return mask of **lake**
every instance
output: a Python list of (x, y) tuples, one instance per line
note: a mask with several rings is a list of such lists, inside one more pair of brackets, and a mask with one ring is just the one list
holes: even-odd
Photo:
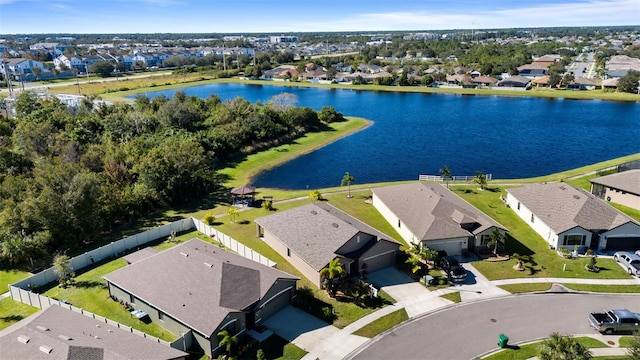
[(253, 180), (253, 186), (289, 189), (311, 189), (338, 186), (345, 172), (349, 171), (359, 183), (407, 180), (417, 180), (420, 173), (438, 175), (439, 169), (445, 165), (449, 167), (454, 175), (473, 175), (478, 171), (503, 179), (541, 176), (631, 154), (640, 152), (640, 103), (631, 103), (589, 100), (546, 99), (527, 97), (472, 96), (444, 94), (425, 94), (238, 84), (212, 84), (148, 93), (150, 98), (162, 94), (171, 98), (176, 91), (184, 91), (187, 95), (205, 98), (214, 93), (224, 101), (241, 96), (251, 102), (264, 102), (283, 92), (294, 94), (299, 98), (298, 106), (306, 106), (318, 110), (328, 104), (347, 116), (363, 117), (373, 121), (373, 125), (361, 131), (259, 175)]

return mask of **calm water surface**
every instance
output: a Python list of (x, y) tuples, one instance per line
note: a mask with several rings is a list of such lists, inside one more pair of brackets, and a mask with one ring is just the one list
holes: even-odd
[(253, 182), (254, 186), (290, 189), (317, 188), (339, 186), (345, 171), (350, 171), (358, 183), (363, 183), (417, 179), (419, 174), (437, 174), (442, 166), (447, 165), (455, 175), (474, 175), (478, 170), (493, 174), (493, 178), (515, 178), (540, 176), (634, 153), (640, 152), (640, 103), (627, 103), (586, 100), (545, 99), (522, 97), (470, 96), (440, 94), (391, 93), (381, 92), (235, 84), (212, 84), (147, 94), (152, 97), (162, 94), (172, 98), (174, 91), (183, 91), (187, 94), (204, 98), (212, 94), (219, 96), (223, 101), (241, 97), (251, 102), (266, 102), (274, 96), (284, 92), (295, 94), (299, 100), (298, 105), (320, 110), (325, 105), (333, 106), (345, 115), (363, 117), (371, 120), (375, 123), (366, 129), (259, 175)]

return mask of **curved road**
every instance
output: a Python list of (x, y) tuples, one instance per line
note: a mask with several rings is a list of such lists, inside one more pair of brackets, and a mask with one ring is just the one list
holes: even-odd
[(640, 295), (607, 294), (551, 293), (516, 295), (468, 303), (461, 303), (410, 321), (371, 341), (368, 346), (356, 354), (347, 358), (364, 360), (379, 359), (471, 359), (497, 349), (498, 334), (503, 333), (510, 338), (509, 344), (545, 338), (555, 331), (566, 334), (598, 334), (588, 323), (588, 313), (609, 308), (628, 308), (633, 311), (640, 311)]

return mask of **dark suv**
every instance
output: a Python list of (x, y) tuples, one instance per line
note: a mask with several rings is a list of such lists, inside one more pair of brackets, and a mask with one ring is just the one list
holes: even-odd
[(440, 263), (441, 268), (446, 272), (449, 281), (457, 282), (461, 282), (465, 280), (467, 275), (465, 270), (459, 263), (457, 259), (453, 256), (445, 256), (441, 258)]

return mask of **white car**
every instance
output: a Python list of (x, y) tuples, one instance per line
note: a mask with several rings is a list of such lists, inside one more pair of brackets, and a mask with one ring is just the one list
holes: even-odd
[(619, 252), (615, 252), (613, 256), (614, 260), (622, 264), (627, 270), (630, 275), (640, 276), (640, 255), (627, 252), (621, 251)]

